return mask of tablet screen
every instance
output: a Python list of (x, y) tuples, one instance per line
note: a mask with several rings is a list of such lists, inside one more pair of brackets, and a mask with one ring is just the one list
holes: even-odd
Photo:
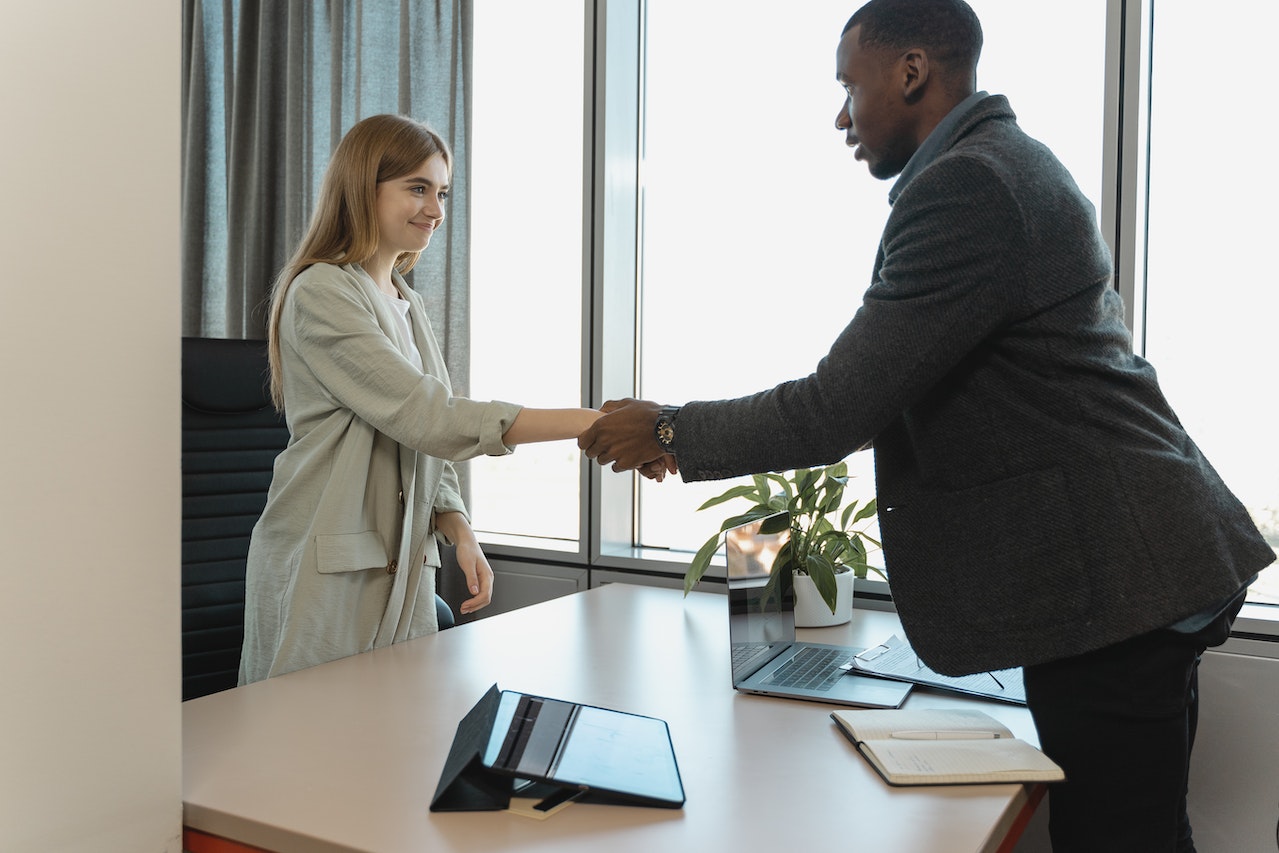
[(684, 796), (667, 724), (659, 719), (502, 690), (498, 713), (483, 757), (485, 766), (526, 778), (550, 780), (560, 784), (632, 795), (673, 804), (682, 804)]

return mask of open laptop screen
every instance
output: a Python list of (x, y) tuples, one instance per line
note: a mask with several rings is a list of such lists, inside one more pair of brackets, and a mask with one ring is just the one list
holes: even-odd
[(730, 636), (733, 652), (733, 676), (735, 684), (752, 674), (761, 666), (795, 640), (793, 581), (787, 572), (773, 585), (769, 585), (770, 569), (777, 554), (789, 535), (787, 530), (777, 533), (762, 533), (761, 529), (770, 519), (762, 519), (729, 529), (726, 533), (727, 586), (729, 599)]

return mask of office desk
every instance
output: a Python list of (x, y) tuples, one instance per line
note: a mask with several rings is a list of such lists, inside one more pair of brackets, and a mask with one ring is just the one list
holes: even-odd
[[(184, 817), (191, 851), (225, 849), (201, 833), (276, 851), (532, 851), (596, 853), (714, 851), (862, 850), (877, 853), (948, 853), (1008, 849), (1036, 800), (1023, 785), (893, 788), (883, 783), (829, 719), (829, 705), (738, 694), (730, 688), (726, 603), (722, 595), (612, 584), (462, 626), (434, 635), (183, 703)], [(503, 812), (432, 813), (427, 810), (459, 720), (494, 682), (505, 688), (664, 718), (669, 724), (686, 793), (683, 810), (575, 804), (543, 822)], [(870, 646), (898, 629), (893, 615), (858, 610), (851, 625), (801, 632), (806, 639)], [(978, 702), (1022, 738), (1036, 742), (1029, 714), (1023, 707)], [(972, 706), (973, 700), (916, 690), (906, 707)]]

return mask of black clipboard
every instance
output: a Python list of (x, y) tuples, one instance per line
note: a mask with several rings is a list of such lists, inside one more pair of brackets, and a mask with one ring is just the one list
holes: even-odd
[(670, 808), (683, 807), (684, 793), (667, 724), (661, 719), (499, 689), (495, 683), (460, 722), (430, 807), (431, 811), (508, 810), (513, 794), (542, 798), (536, 808), (548, 810), (570, 800)]

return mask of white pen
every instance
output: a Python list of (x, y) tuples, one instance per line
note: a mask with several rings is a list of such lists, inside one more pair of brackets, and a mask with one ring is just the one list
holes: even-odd
[(892, 732), (891, 736), (896, 739), (915, 740), (956, 740), (979, 739), (1001, 739), (1001, 734), (996, 732), (982, 731), (957, 730), (955, 731), (902, 731)]

